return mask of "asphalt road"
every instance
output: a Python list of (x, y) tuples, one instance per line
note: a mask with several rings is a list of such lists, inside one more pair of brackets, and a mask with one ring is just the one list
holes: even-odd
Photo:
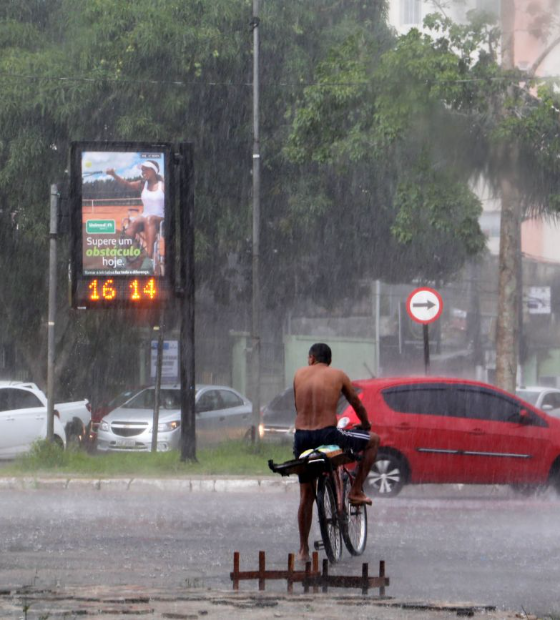
[[(223, 492), (131, 491), (81, 489), (80, 490), (0, 490), (0, 573), (2, 585), (45, 587), (130, 585), (173, 588), (196, 587), (228, 589), (234, 551), (241, 551), (241, 570), (257, 569), (259, 549), (266, 550), (267, 567), (285, 568), (288, 553), (297, 551), (297, 528), (295, 518), (298, 499), (297, 492)], [(378, 562), (384, 559), (391, 582), (387, 595), (410, 601), (470, 602), (539, 615), (560, 615), (558, 543), (560, 536), (560, 502), (552, 493), (524, 500), (505, 487), (425, 487), (407, 488), (397, 499), (377, 500), (369, 515), (370, 531), (367, 550), (362, 558), (345, 557), (331, 572), (343, 575), (360, 575), (362, 561), (370, 563), (370, 574), (377, 574)], [(269, 586), (285, 591), (285, 583)], [(315, 524), (312, 538), (320, 537)], [(242, 587), (256, 590), (256, 583)]]

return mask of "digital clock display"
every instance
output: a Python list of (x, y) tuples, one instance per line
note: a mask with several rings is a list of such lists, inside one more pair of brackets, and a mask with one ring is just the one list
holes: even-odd
[(133, 307), (144, 308), (156, 306), (162, 301), (169, 299), (170, 295), (169, 287), (166, 282), (153, 277), (143, 278), (139, 277), (133, 278), (92, 277), (81, 279), (77, 284), (75, 295), (75, 304), (78, 309), (124, 307)]

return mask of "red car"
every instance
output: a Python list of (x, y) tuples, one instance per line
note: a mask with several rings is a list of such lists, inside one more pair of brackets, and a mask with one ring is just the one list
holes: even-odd
[[(383, 496), (396, 496), (405, 484), (429, 483), (509, 484), (526, 491), (551, 483), (560, 492), (560, 420), (552, 417), (515, 396), (488, 384), (460, 379), (424, 377), (363, 380), (353, 382), (368, 412), (373, 429), (380, 437), (380, 447), (377, 459), (368, 478), (369, 492)], [(349, 406), (339, 419), (339, 426), (358, 422), (354, 410)]]

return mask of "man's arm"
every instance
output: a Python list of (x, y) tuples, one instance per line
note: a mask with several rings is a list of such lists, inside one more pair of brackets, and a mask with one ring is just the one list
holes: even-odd
[(348, 377), (346, 375), (342, 388), (342, 392), (355, 411), (360, 420), (362, 427), (366, 430), (371, 430), (371, 425), (369, 421), (367, 411), (358, 396)]

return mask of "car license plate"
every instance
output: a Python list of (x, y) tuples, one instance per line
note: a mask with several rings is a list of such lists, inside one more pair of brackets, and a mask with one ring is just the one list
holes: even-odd
[(135, 445), (135, 440), (129, 439), (124, 439), (122, 440), (117, 440), (116, 442), (116, 446), (119, 447), (134, 447)]

